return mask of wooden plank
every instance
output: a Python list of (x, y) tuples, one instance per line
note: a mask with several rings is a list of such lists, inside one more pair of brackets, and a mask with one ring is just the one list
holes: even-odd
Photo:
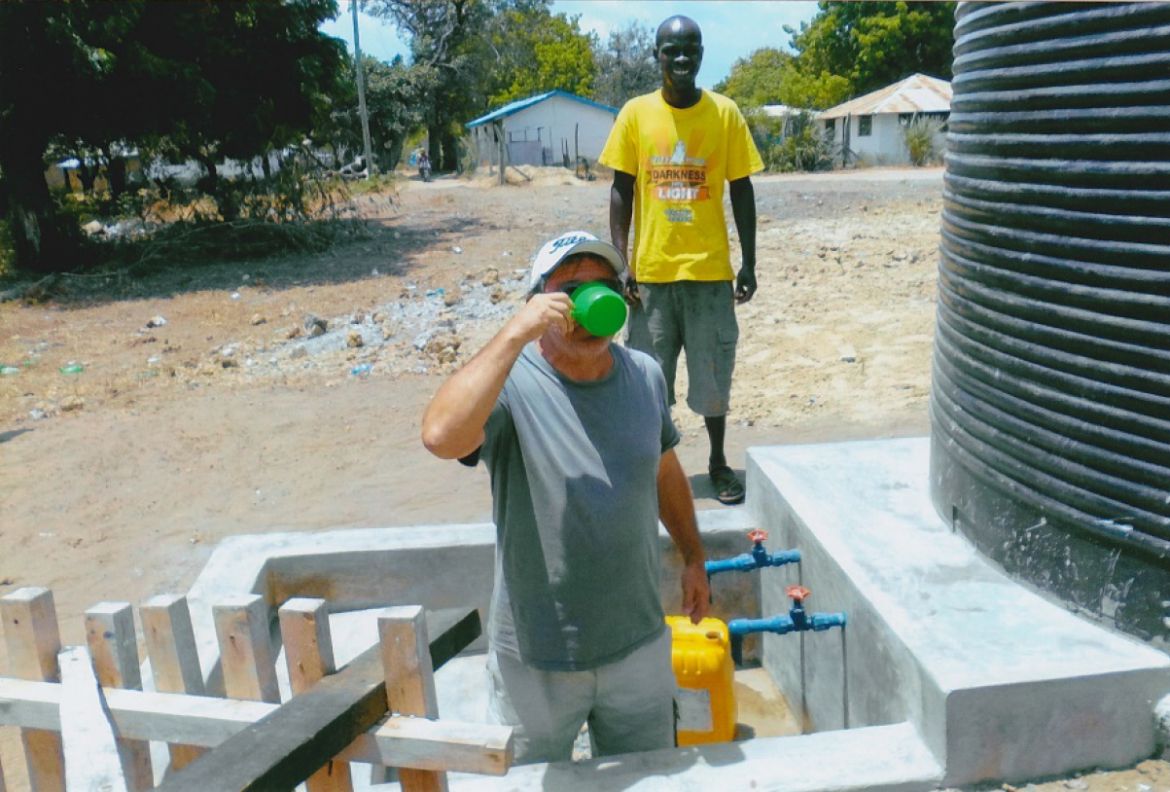
[[(386, 609), (378, 620), (378, 624), (387, 699), (390, 711), (398, 714), (436, 718), (438, 714), (437, 695), (435, 690), (424, 611), (421, 606), (401, 606)], [(399, 778), (403, 792), (447, 792), (447, 782), (445, 773), (429, 770), (399, 768)]]
[[(505, 774), (512, 761), (511, 729), (503, 726), (394, 715), (375, 728), (359, 736), (337, 756), (348, 761), (498, 775)], [(129, 739), (156, 739), (161, 741), (215, 747), (277, 711), (280, 705), (199, 696), (105, 689), (106, 705), (119, 736)], [(60, 730), (61, 685), (0, 678), (0, 725)], [(379, 659), (376, 678), (370, 686), (376, 696), (383, 696)]]
[[(336, 672), (326, 601), (319, 599), (295, 598), (287, 601), (278, 611), (282, 641), (284, 646), (291, 690), (294, 696), (304, 694), (325, 677)], [(352, 792), (353, 787), (348, 762), (331, 759), (305, 781), (308, 792)]]
[[(279, 705), (219, 698), (165, 693), (130, 691), (108, 688), (104, 693), (119, 736), (130, 739), (146, 739), (208, 747), (218, 745), (276, 710)], [(59, 731), (62, 726), (57, 712), (61, 701), (61, 685), (52, 683), (37, 683), (0, 677), (0, 726), (19, 726)]]
[(65, 757), (66, 788), (72, 792), (127, 792), (115, 732), (108, 717), (102, 692), (92, 666), (88, 651), (82, 647), (66, 647), (59, 655), (63, 693), (59, 709), (61, 725), (61, 734)]
[[(142, 684), (132, 610), (130, 603), (104, 602), (87, 609), (85, 616), (87, 643), (98, 682), (102, 687), (141, 690)], [(133, 792), (153, 789), (153, 774), (149, 743), (145, 741), (118, 739), (118, 746), (127, 788)]]
[[(286, 789), (304, 780), (329, 758), (335, 756), (377, 723), (387, 711), (380, 646), (373, 646), (340, 671), (323, 679), (309, 691), (293, 699), (166, 781), (158, 788), (179, 792), (206, 792), (210, 789), (256, 790)], [(455, 631), (462, 637), (457, 641), (444, 639), (441, 643), (449, 649), (458, 646), (461, 650), (479, 636), (481, 630), (477, 610), (470, 609), (453, 614), (447, 611), (432, 615), (436, 634)], [(432, 665), (439, 665), (454, 655), (430, 657)]]
[(267, 605), (263, 597), (256, 595), (241, 595), (222, 600), (213, 606), (213, 618), (220, 650), (226, 696), (230, 698), (280, 703), (280, 697), (270, 634)]
[[(60, 639), (52, 592), (45, 588), (25, 587), (0, 598), (0, 619), (3, 623), (10, 673), (21, 679), (40, 681), (59, 681), (59, 667), (57, 655), (60, 649)], [(65, 789), (64, 761), (60, 735), (55, 732), (26, 729), (20, 733), (28, 770), (30, 787), (35, 792), (54, 792)]]
[[(147, 653), (150, 660), (155, 690), (164, 693), (204, 695), (205, 687), (186, 598), (176, 595), (159, 595), (148, 600), (139, 610)], [(170, 763), (168, 772), (174, 772), (188, 765), (204, 753), (203, 749), (195, 746), (169, 742)]]
[(505, 726), (429, 719), (395, 715), (375, 730), (360, 737), (337, 757), (341, 759), (405, 768), (436, 770), (504, 776), (511, 765), (513, 757), (512, 728)]

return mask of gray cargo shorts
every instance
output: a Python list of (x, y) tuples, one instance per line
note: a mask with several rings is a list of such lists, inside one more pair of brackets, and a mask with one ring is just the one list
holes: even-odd
[(515, 764), (570, 760), (573, 744), (583, 723), (588, 722), (594, 757), (668, 748), (675, 745), (674, 699), (677, 689), (671, 661), (672, 631), (664, 625), (663, 633), (624, 658), (588, 671), (544, 671), (527, 665), (505, 653), (489, 650), (487, 664), (489, 690), (488, 721), (513, 727)]
[(689, 385), (686, 403), (696, 413), (705, 417), (719, 417), (727, 414), (739, 331), (735, 312), (734, 287), (731, 281), (681, 281), (669, 283), (637, 283), (642, 305), (631, 308), (626, 342), (629, 347), (649, 353), (657, 359), (666, 377), (670, 405), (675, 403), (675, 377), (680, 350), (685, 349)]

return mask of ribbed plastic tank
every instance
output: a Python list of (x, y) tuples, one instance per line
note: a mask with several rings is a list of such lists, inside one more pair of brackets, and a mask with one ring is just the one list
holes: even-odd
[(952, 109), (948, 125), (936, 335), (933, 358), (931, 492), (937, 511), (1009, 572), (1057, 596), (1072, 607), (1158, 645), (1170, 647), (1170, 4), (963, 3), (956, 10)]

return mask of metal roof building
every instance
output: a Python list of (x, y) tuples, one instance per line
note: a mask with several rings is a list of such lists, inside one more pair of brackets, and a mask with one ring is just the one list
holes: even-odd
[(594, 164), (604, 145), (619, 109), (561, 90), (552, 90), (509, 103), (466, 124), (476, 142), (481, 163), (498, 164), (502, 147), (510, 164), (550, 165), (559, 164), (574, 167), (579, 157)]
[(935, 147), (941, 153), (943, 144), (941, 127), (949, 116), (952, 93), (950, 82), (921, 74), (914, 74), (898, 82), (830, 108), (816, 115), (827, 137), (831, 137), (835, 150), (842, 151), (846, 163), (850, 158), (874, 164), (907, 164), (909, 160), (902, 131), (915, 117), (933, 119), (939, 122), (940, 128)]

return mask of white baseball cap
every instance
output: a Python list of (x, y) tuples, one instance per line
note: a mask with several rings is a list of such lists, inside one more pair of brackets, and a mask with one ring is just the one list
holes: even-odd
[(625, 277), (627, 267), (624, 258), (615, 246), (602, 240), (588, 232), (579, 230), (565, 233), (544, 244), (534, 257), (530, 277), (530, 289), (537, 289), (543, 280), (571, 255), (586, 253), (594, 255), (609, 264), (619, 278)]

